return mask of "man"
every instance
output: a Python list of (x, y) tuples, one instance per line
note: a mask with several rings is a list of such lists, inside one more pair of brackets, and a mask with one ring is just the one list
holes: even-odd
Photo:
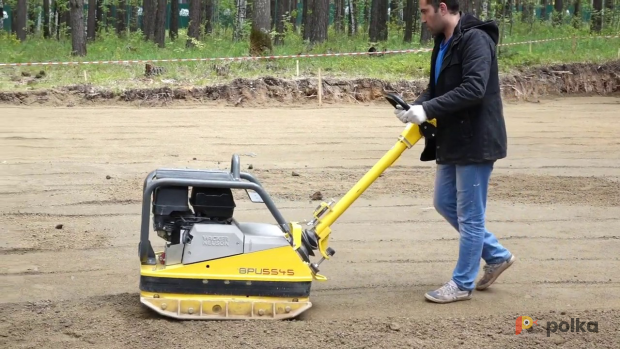
[[(504, 270), (513, 264), (515, 257), (497, 241), (496, 237), (485, 228), (485, 215), (488, 183), (495, 161), (507, 157), (507, 140), (499, 82), (496, 50), (499, 28), (491, 21), (482, 21), (468, 14), (462, 14), (459, 10), (458, 0), (420, 0), (419, 4), (423, 21), (436, 39), (431, 58), (431, 71), (429, 86), (415, 101), (408, 111), (395, 109), (398, 119), (405, 123), (421, 124), (426, 121), (436, 119), (437, 127), (435, 138), (425, 138), (425, 146), (420, 161), (435, 160), (437, 164), (434, 201), (435, 209), (460, 233), (459, 256), (451, 280), (439, 289), (426, 293), (425, 297), (432, 302), (445, 303), (470, 299), (474, 289), (483, 290), (490, 286)], [(479, 270), (481, 258), (485, 260), (484, 275), (476, 285), (475, 280)]]

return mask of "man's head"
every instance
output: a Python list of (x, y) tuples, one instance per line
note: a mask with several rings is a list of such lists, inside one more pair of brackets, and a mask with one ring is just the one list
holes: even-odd
[(419, 4), (422, 22), (426, 24), (430, 32), (434, 35), (444, 32), (445, 28), (450, 25), (456, 23), (455, 19), (459, 13), (459, 5), (458, 0), (419, 0)]

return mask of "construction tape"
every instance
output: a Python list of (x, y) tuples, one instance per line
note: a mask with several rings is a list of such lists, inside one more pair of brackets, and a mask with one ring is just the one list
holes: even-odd
[[(330, 57), (347, 56), (378, 55), (400, 53), (414, 53), (431, 52), (433, 48), (424, 48), (422, 49), (413, 49), (367, 52), (323, 53), (325, 54), (309, 54), (289, 55), (267, 56), (233, 57), (192, 58), (172, 59), (125, 60), (111, 60), (89, 61), (50, 62), (36, 62), (14, 63), (0, 63), (0, 67), (17, 66), (44, 66), (67, 65), (86, 65), (109, 64), (151, 63), (172, 62), (191, 62), (214, 61), (238, 61), (261, 60), (268, 60), (294, 58)], [(544, 39), (519, 42), (502, 44), (497, 46), (511, 46), (538, 43), (576, 39), (580, 40), (585, 39), (603, 38), (606, 39), (620, 38), (620, 35), (610, 36), (595, 36), (573, 37), (568, 37)]]

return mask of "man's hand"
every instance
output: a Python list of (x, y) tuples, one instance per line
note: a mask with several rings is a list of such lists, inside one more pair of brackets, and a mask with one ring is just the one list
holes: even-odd
[(422, 105), (410, 105), (410, 109), (407, 111), (403, 110), (402, 107), (398, 106), (397, 107), (394, 112), (397, 117), (401, 122), (406, 123), (410, 122), (419, 125), (427, 120), (426, 114)]

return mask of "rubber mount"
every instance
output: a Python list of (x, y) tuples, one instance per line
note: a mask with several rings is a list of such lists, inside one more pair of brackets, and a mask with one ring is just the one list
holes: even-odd
[[(409, 110), (410, 108), (409, 104), (404, 101), (400, 96), (394, 93), (388, 93), (384, 95), (384, 96), (396, 110), (399, 106), (405, 110)], [(420, 125), (420, 131), (424, 137), (424, 138), (428, 139), (432, 139), (436, 137), (436, 127), (432, 124), (428, 122), (425, 122)]]

